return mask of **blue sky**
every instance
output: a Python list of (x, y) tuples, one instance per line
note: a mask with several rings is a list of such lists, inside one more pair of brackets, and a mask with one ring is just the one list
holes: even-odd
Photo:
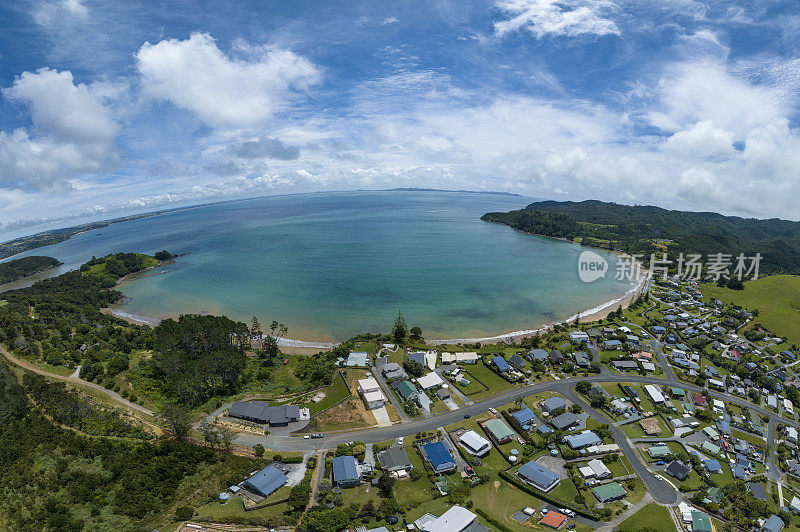
[(28, 233), (42, 227), (221, 199), (307, 191), (406, 186), (499, 190), (555, 199), (597, 199), (764, 217), (800, 218), (800, 134), (797, 129), (800, 79), (800, 7), (795, 1), (698, 2), (691, 0), (520, 0), (404, 2), (311, 1), (269, 2), (160, 2), (57, 0), (25, 2), (9, 0), (0, 9), (0, 237)]

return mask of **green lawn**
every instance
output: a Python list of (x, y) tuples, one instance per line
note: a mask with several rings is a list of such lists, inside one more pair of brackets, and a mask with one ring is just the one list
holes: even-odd
[(644, 529), (652, 530), (656, 532), (675, 532), (676, 529), (668, 509), (655, 503), (650, 503), (640, 510), (623, 521), (616, 530), (623, 532), (635, 532)]
[(726, 303), (734, 303), (740, 305), (749, 310), (759, 310), (759, 316), (754, 320), (760, 323), (777, 335), (787, 338), (789, 344), (800, 344), (800, 286), (800, 276), (786, 275), (774, 275), (756, 280), (745, 282), (745, 289), (740, 291), (726, 288), (721, 288), (712, 283), (701, 284), (700, 287), (705, 299), (713, 298), (718, 299)]

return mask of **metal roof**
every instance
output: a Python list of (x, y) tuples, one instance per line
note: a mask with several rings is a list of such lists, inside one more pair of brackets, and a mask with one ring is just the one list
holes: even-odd
[(352, 456), (340, 456), (334, 458), (332, 462), (334, 483), (335, 482), (358, 480), (360, 477), (358, 470), (356, 459)]
[(560, 478), (558, 474), (554, 472), (534, 461), (530, 461), (522, 466), (518, 471), (518, 475), (524, 478), (541, 489), (546, 491), (556, 484)]
[(588, 431), (582, 433), (565, 437), (565, 441), (571, 449), (577, 449), (591, 445), (593, 445), (603, 442), (594, 432)]
[(618, 482), (612, 482), (610, 483), (595, 487), (592, 491), (596, 498), (601, 502), (612, 500), (622, 497), (627, 493)]
[(455, 464), (449, 451), (445, 446), (443, 442), (435, 442), (424, 445), (422, 448), (428, 461), (436, 472), (442, 471), (454, 468)]
[(267, 466), (244, 481), (244, 486), (251, 491), (253, 491), (265, 497), (267, 497), (286, 483), (289, 479), (282, 472), (273, 466)]
[(520, 410), (511, 414), (520, 425), (533, 424), (537, 425), (542, 423), (541, 422), (532, 410), (526, 406)]
[(383, 467), (389, 470), (402, 469), (410, 469), (412, 465), (411, 461), (403, 447), (396, 446), (390, 448), (387, 450), (378, 454), (377, 458)]
[(499, 356), (492, 357), (493, 364), (497, 367), (498, 370), (502, 372), (511, 370), (511, 368), (507, 361), (503, 357)]

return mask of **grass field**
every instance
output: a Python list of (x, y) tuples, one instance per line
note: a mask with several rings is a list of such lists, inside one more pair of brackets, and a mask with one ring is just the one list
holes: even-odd
[(652, 530), (656, 532), (675, 532), (676, 529), (667, 509), (654, 503), (647, 505), (637, 512), (623, 521), (616, 529), (621, 532), (633, 532), (645, 529)]
[(751, 311), (757, 309), (760, 315), (754, 320), (760, 323), (774, 333), (788, 339), (789, 344), (800, 344), (800, 276), (784, 275), (774, 275), (745, 283), (745, 289), (740, 291), (717, 287), (714, 283), (699, 285), (705, 299), (714, 298), (727, 303), (735, 303)]

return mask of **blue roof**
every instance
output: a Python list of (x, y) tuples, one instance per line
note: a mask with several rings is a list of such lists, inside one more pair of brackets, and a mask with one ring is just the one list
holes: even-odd
[(602, 441), (595, 433), (589, 431), (583, 433), (567, 436), (564, 439), (567, 444), (573, 449), (577, 449), (591, 445), (598, 444)]
[(455, 467), (455, 463), (449, 451), (445, 446), (443, 442), (434, 442), (423, 445), (423, 449), (428, 461), (436, 472), (447, 470)]
[(492, 358), (492, 363), (496, 366), (499, 371), (509, 371), (512, 369), (508, 363), (502, 356), (496, 356)]
[(559, 475), (534, 461), (530, 461), (522, 466), (518, 471), (518, 474), (537, 486), (543, 489), (547, 489), (548, 488), (559, 479)]
[(552, 432), (551, 428), (545, 424), (540, 424), (536, 429), (539, 434), (543, 435)]
[(333, 474), (334, 482), (339, 482), (356, 480), (360, 478), (357, 467), (357, 462), (353, 456), (340, 456), (334, 458), (332, 463), (333, 467)]
[(248, 489), (266, 497), (284, 485), (289, 480), (282, 472), (273, 466), (267, 466), (244, 481), (244, 486)]
[(721, 470), (721, 466), (719, 462), (715, 459), (708, 459), (703, 462), (705, 467), (708, 471), (713, 472), (719, 471)]
[(736, 465), (734, 469), (734, 477), (738, 479), (743, 479), (747, 477), (747, 473), (743, 467), (739, 465)]
[(514, 419), (521, 425), (532, 424), (536, 425), (541, 424), (541, 422), (532, 410), (527, 407), (525, 407), (520, 410), (511, 414)]

